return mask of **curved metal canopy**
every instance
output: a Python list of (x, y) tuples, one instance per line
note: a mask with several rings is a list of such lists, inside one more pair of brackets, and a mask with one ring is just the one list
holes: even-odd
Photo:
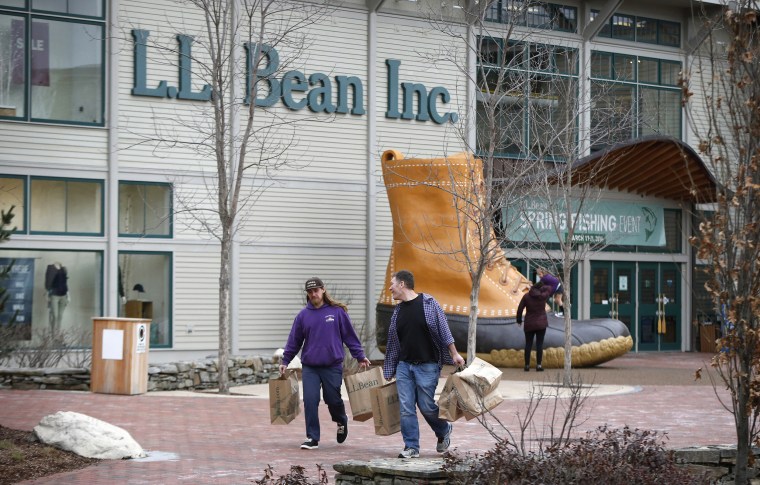
[(716, 198), (716, 182), (712, 174), (697, 153), (688, 145), (674, 138), (659, 136), (651, 136), (615, 145), (579, 160), (573, 166), (575, 184), (587, 179), (594, 185), (609, 189), (639, 194), (645, 196), (704, 203), (714, 202)]

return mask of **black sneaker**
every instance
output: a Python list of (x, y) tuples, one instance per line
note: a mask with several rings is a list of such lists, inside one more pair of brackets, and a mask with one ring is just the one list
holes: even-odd
[(419, 458), (419, 452), (417, 449), (406, 447), (398, 456), (398, 458)]
[(525, 373), (526, 372), (529, 372), (530, 370), (530, 368), (527, 364), (524, 368)]
[(303, 449), (309, 449), (309, 450), (318, 448), (318, 441), (309, 438), (306, 441), (301, 444), (300, 448)]
[(337, 436), (336, 438), (338, 443), (342, 443), (346, 440), (348, 433), (348, 428), (347, 423), (343, 424), (339, 424), (337, 428)]
[(536, 368), (536, 371), (539, 372), (543, 372), (544, 370), (542, 366), (540, 365), (539, 364)]

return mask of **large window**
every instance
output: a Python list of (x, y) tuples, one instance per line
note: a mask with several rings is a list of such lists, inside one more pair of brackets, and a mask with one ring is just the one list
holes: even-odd
[[(13, 261), (11, 277), (3, 283), (11, 289), (5, 312), (16, 312), (16, 325), (22, 340), (31, 340), (33, 344), (52, 337), (64, 342), (87, 347), (91, 345), (92, 316), (102, 316), (102, 253), (93, 251), (0, 250), (0, 267), (5, 267)], [(6, 323), (11, 313), (4, 313), (1, 320)]]
[(104, 51), (105, 33), (103, 0), (56, 1), (52, 0), (0, 0), (0, 119), (8, 119), (94, 125), (104, 125)]
[(172, 193), (170, 184), (155, 183), (121, 182), (119, 186), (119, 235), (124, 236), (155, 237), (172, 237)]
[(577, 144), (577, 121), (575, 116), (578, 88), (578, 53), (576, 49), (532, 43), (505, 42), (500, 39), (483, 38), (478, 73), (478, 85), (480, 93), (477, 109), (477, 124), (478, 150), (482, 153), (489, 150), (495, 140), (494, 152), (497, 156), (525, 158), (529, 157), (561, 159), (567, 157)]
[(30, 185), (30, 224), (31, 233), (70, 233), (82, 235), (103, 235), (103, 185), (101, 181), (95, 181), (75, 179), (61, 179), (32, 177)]
[(171, 297), (172, 293), (171, 283), (172, 279), (172, 253), (133, 252), (121, 251), (119, 255), (119, 275), (118, 288), (122, 303), (119, 310), (119, 316), (130, 318), (146, 318), (151, 320), (150, 343), (151, 348), (170, 347), (172, 342), (172, 327), (171, 323), (172, 305)]
[(547, 2), (531, 0), (498, 0), (492, 2), (489, 6), (486, 13), (486, 20), (496, 22), (536, 28), (577, 33), (577, 7)]
[(97, 180), (18, 176), (0, 174), (0, 209), (7, 211), (11, 206), (15, 206), (13, 224), (19, 233), (45, 234), (92, 235), (99, 236), (103, 235), (103, 181)]
[(0, 210), (7, 212), (13, 207), (13, 211), (14, 217), (12, 221), (12, 227), (15, 227), (17, 231), (22, 233), (26, 232), (25, 215), (25, 208), (26, 178), (21, 176), (4, 176), (0, 175)]
[[(651, 18), (615, 13), (602, 27), (598, 35), (603, 37), (675, 47), (680, 47), (681, 41), (681, 23)], [(591, 10), (590, 15), (592, 21), (599, 15), (600, 10)]]
[(591, 62), (591, 97), (592, 101), (590, 138), (592, 151), (601, 150), (616, 143), (643, 136), (656, 134), (672, 136), (680, 139), (682, 135), (681, 93), (678, 84), (681, 68), (680, 62), (648, 58), (622, 54), (592, 51)]

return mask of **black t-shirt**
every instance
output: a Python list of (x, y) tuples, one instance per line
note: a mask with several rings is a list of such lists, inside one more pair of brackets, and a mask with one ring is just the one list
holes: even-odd
[(406, 302), (399, 303), (399, 313), (397, 317), (397, 330), (400, 342), (399, 361), (420, 363), (427, 362), (437, 362), (436, 354), (425, 318), (422, 293), (415, 298)]

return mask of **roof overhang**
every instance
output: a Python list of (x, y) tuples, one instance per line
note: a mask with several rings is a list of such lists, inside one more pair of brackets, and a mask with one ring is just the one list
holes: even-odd
[(598, 187), (648, 196), (697, 203), (708, 203), (716, 201), (716, 183), (714, 177), (701, 158), (690, 146), (675, 138), (659, 136), (651, 136), (615, 145), (579, 160), (572, 166), (574, 183), (588, 183)]

